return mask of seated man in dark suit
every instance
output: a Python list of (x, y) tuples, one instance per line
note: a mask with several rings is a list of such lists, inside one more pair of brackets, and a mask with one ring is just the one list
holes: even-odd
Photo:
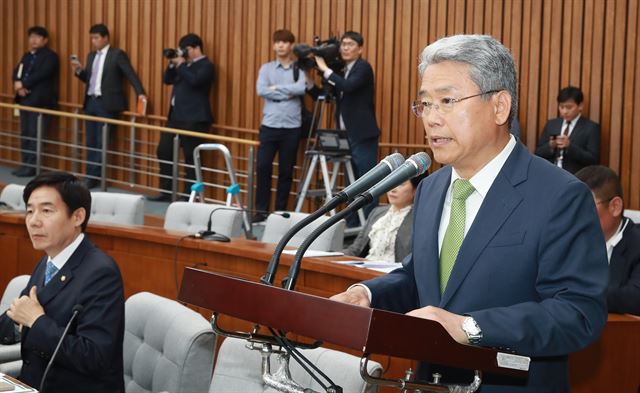
[(25, 188), (23, 198), (27, 206), (26, 225), (34, 248), (45, 252), (46, 256), (39, 261), (33, 271), (27, 286), (4, 314), (0, 316), (0, 340), (4, 345), (21, 341), (22, 368), (19, 379), (36, 388), (40, 386), (45, 369), (77, 304), (83, 309), (71, 325), (46, 379), (45, 390), (49, 392), (74, 392), (103, 393), (124, 392), (123, 364), (124, 298), (122, 278), (118, 267), (112, 259), (92, 244), (84, 234), (91, 209), (91, 193), (74, 175), (62, 172), (49, 172), (34, 178)]
[[(28, 34), (30, 50), (24, 54), (20, 62), (13, 72), (13, 77), (16, 102), (20, 105), (51, 109), (57, 105), (57, 86), (59, 66), (59, 62), (57, 54), (47, 46), (49, 34), (45, 28), (40, 26), (34, 26), (28, 29)], [(11, 173), (17, 177), (29, 177), (35, 175), (36, 155), (37, 120), (40, 113), (36, 112), (20, 111), (21, 138), (21, 151), (22, 165)], [(42, 130), (44, 139), (49, 117), (47, 115), (42, 115)]]
[(581, 115), (583, 108), (583, 93), (576, 87), (569, 86), (561, 90), (557, 98), (560, 117), (547, 122), (538, 143), (535, 154), (548, 160), (571, 173), (575, 173), (585, 166), (598, 164), (600, 155), (600, 125)]
[[(458, 343), (508, 350), (530, 357), (528, 378), (522, 380), (484, 374), (480, 393), (569, 392), (568, 355), (586, 347), (598, 338), (607, 321), (605, 293), (608, 273), (605, 244), (590, 191), (583, 183), (568, 173), (533, 155), (509, 133), (509, 126), (517, 111), (517, 81), (515, 65), (511, 52), (493, 37), (480, 35), (458, 35), (440, 39), (423, 49), (419, 64), (420, 88), (412, 110), (422, 121), (435, 160), (445, 165), (421, 182), (414, 201), (412, 252), (403, 262), (403, 266), (388, 274), (351, 287), (333, 298), (345, 302), (395, 311), (438, 322)], [(441, 382), (468, 385), (473, 379), (472, 371), (431, 364), (421, 366), (417, 377), (426, 381), (434, 371), (443, 375)]]
[(389, 204), (375, 208), (370, 214), (363, 228), (350, 246), (342, 251), (346, 255), (364, 257), (369, 260), (382, 261), (393, 263), (402, 261), (411, 251), (411, 235), (413, 228), (413, 220), (412, 209), (417, 186), (423, 178), (427, 176), (427, 172), (401, 184), (387, 193)]
[[(140, 100), (146, 100), (144, 89), (128, 58), (126, 51), (110, 46), (110, 36), (108, 28), (103, 24), (97, 24), (90, 27), (90, 38), (94, 50), (87, 55), (87, 65), (85, 69), (77, 60), (71, 62), (72, 68), (76, 77), (86, 84), (83, 109), (85, 114), (100, 117), (114, 119), (128, 107), (127, 96), (123, 88), (123, 84), (125, 77), (133, 87)], [(103, 146), (103, 123), (91, 121), (86, 121), (87, 175), (85, 182), (88, 188), (97, 187), (102, 170), (102, 157), (101, 150)], [(107, 127), (111, 130), (115, 127)]]
[(609, 284), (607, 290), (607, 301), (609, 313), (627, 313), (640, 315), (640, 226), (636, 224), (630, 219), (623, 216), (624, 209), (623, 192), (619, 178), (613, 170), (604, 166), (588, 166), (577, 172), (576, 177), (586, 183), (593, 193), (600, 222), (606, 242), (609, 265)]
[[(198, 35), (191, 33), (181, 37), (178, 47), (184, 50), (184, 54), (171, 58), (163, 75), (163, 83), (173, 86), (167, 123), (167, 127), (204, 133), (208, 133), (213, 121), (210, 100), (210, 94), (214, 78), (214, 64), (203, 54), (203, 41)], [(162, 191), (156, 196), (147, 199), (154, 201), (167, 201), (171, 200), (173, 145), (174, 134), (162, 133), (157, 149), (157, 156), (160, 161), (160, 176), (159, 187)], [(180, 136), (180, 144), (182, 148), (185, 161), (189, 166), (186, 170), (186, 178), (192, 181), (196, 179), (193, 167), (193, 150), (204, 141), (198, 137), (186, 136)], [(184, 190), (188, 195), (190, 191), (190, 183), (186, 182)]]

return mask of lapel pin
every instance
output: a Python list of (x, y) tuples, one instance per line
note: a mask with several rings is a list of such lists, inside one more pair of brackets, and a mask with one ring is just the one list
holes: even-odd
[(66, 279), (66, 276), (63, 275), (63, 277), (62, 275), (60, 279), (63, 283)]

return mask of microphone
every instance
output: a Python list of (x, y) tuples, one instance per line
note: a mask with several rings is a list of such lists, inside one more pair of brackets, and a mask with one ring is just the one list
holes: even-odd
[(72, 315), (69, 320), (59, 340), (43, 374), (39, 390), (40, 393), (44, 392), (44, 388), (46, 377), (62, 344), (63, 340), (67, 334), (70, 327), (72, 323), (83, 310), (85, 308), (80, 304), (75, 304), (72, 309)]
[(319, 209), (312, 213), (292, 227), (281, 239), (276, 248), (268, 266), (265, 274), (260, 281), (268, 285), (272, 286), (279, 263), (279, 259), (286, 245), (293, 237), (298, 232), (304, 227), (323, 215), (350, 199), (366, 190), (392, 172), (398, 168), (404, 161), (404, 157), (399, 153), (395, 153), (386, 157), (373, 168), (340, 192)]
[(386, 192), (409, 180), (414, 177), (425, 173), (431, 164), (431, 159), (426, 153), (420, 152), (412, 156), (408, 159), (399, 167), (381, 181), (359, 196), (350, 204), (344, 209), (320, 225), (308, 236), (298, 248), (295, 256), (288, 273), (287, 277), (283, 280), (282, 285), (285, 289), (290, 290), (294, 289), (304, 253), (315, 239), (327, 229), (343, 218), (363, 207)]
[(232, 211), (243, 211), (253, 213), (275, 214), (279, 215), (285, 218), (290, 218), (290, 214), (286, 212), (279, 213), (277, 212), (270, 212), (262, 210), (248, 209), (241, 209), (236, 207), (226, 206), (220, 206), (213, 209), (212, 210), (209, 215), (206, 230), (199, 231), (199, 232), (193, 235), (194, 238), (206, 240), (212, 240), (224, 242), (228, 242), (230, 241), (229, 237), (215, 232), (211, 230), (212, 224), (212, 220), (213, 214), (217, 211), (221, 210)]

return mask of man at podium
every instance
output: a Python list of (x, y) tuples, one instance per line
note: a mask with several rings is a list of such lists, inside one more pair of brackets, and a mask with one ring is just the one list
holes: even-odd
[[(422, 83), (412, 110), (423, 123), (434, 158), (445, 166), (421, 182), (415, 199), (412, 252), (403, 262), (403, 267), (387, 275), (355, 285), (333, 298), (340, 301), (405, 313), (439, 322), (458, 343), (497, 348), (532, 357), (528, 377), (523, 381), (485, 374), (479, 392), (569, 392), (567, 354), (582, 349), (597, 339), (607, 320), (605, 293), (607, 282), (607, 255), (592, 196), (587, 187), (570, 174), (533, 155), (508, 132), (517, 111), (517, 80), (513, 57), (507, 48), (490, 36), (458, 35), (441, 39), (425, 48), (420, 57), (419, 73)], [(421, 365), (419, 377), (426, 380), (432, 372), (441, 372), (444, 383), (467, 384), (472, 381), (472, 371), (448, 369), (435, 365)]]

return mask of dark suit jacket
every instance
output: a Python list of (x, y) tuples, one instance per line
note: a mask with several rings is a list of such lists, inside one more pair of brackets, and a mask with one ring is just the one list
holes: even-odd
[(482, 346), (509, 349), (531, 358), (528, 380), (517, 381), (486, 375), (479, 393), (511, 392), (569, 392), (567, 355), (585, 347), (597, 339), (607, 320), (605, 293), (608, 277), (605, 243), (591, 193), (587, 187), (572, 175), (531, 154), (518, 142), (489, 190), (463, 242), (444, 294), (440, 296), (438, 234), (444, 201), (451, 177), (451, 167), (447, 166), (432, 174), (421, 182), (414, 203), (413, 254), (403, 262), (403, 268), (376, 279), (364, 282), (372, 291), (372, 306), (404, 313), (410, 310), (431, 305), (443, 308), (457, 314), (471, 314), (483, 331)]
[(354, 64), (348, 75), (347, 79), (335, 72), (330, 75), (328, 82), (335, 87), (336, 95), (336, 125), (339, 126), (339, 114), (342, 114), (349, 140), (352, 145), (358, 144), (361, 141), (372, 138), (378, 138), (380, 133), (375, 116), (374, 93), (374, 74), (371, 66), (366, 60), (359, 58)]
[(607, 291), (607, 300), (609, 312), (616, 313), (627, 313), (640, 315), (640, 225), (634, 223), (626, 217), (625, 219), (629, 221), (623, 233), (623, 237), (619, 243), (614, 247), (611, 257), (610, 266), (609, 285)]
[(176, 68), (166, 68), (163, 77), (163, 82), (169, 85), (173, 85), (172, 95), (175, 105), (171, 107), (170, 120), (185, 123), (213, 123), (213, 117), (209, 98), (214, 76), (214, 64), (206, 57), (189, 65), (185, 63)]
[[(74, 305), (81, 304), (84, 308), (70, 328), (47, 378), (45, 390), (49, 392), (74, 392), (101, 393), (124, 392), (123, 360), (124, 310), (123, 282), (118, 267), (112, 259), (97, 248), (85, 237), (69, 260), (47, 285), (43, 287), (47, 257), (43, 258), (36, 266), (28, 284), (22, 294), (27, 294), (32, 286), (38, 286), (37, 296), (46, 313), (37, 319), (31, 329), (25, 329), (22, 333), (21, 351), (23, 362), (20, 379), (33, 387), (39, 387), (42, 375), (60, 337), (71, 316)], [(7, 343), (14, 333), (14, 322), (4, 314), (0, 318), (0, 337)]]
[[(24, 97), (16, 95), (15, 99), (17, 103), (28, 106), (48, 108), (52, 108), (56, 106), (58, 97), (58, 82), (59, 60), (56, 53), (47, 47), (44, 47), (37, 50), (33, 66), (26, 78), (25, 75), (31, 56), (30, 52), (25, 53), (20, 62), (13, 72), (13, 81), (21, 80), (22, 84), (29, 92), (28, 96)], [(21, 78), (18, 78), (17, 74), (20, 64), (24, 64)]]
[[(582, 116), (581, 116), (569, 137), (570, 145), (563, 157), (563, 168), (571, 173), (575, 173), (584, 167), (598, 164), (600, 155), (600, 126), (596, 123)], [(551, 162), (555, 162), (557, 152), (549, 147), (549, 140), (550, 136), (556, 136), (561, 134), (561, 129), (563, 122), (563, 118), (557, 118), (548, 121), (545, 126), (542, 135), (539, 140), (536, 150), (536, 155), (545, 158)]]
[[(101, 83), (101, 91), (103, 103), (106, 110), (113, 113), (122, 112), (128, 108), (127, 96), (124, 91), (123, 84), (123, 78), (126, 78), (132, 85), (137, 95), (145, 94), (144, 89), (138, 77), (130, 64), (127, 54), (122, 50), (117, 48), (109, 47), (105, 60), (104, 65)], [(75, 75), (86, 84), (84, 106), (86, 109), (87, 97), (92, 72), (93, 62), (96, 55), (95, 51), (88, 54), (86, 66), (83, 70)]]
[[(385, 205), (374, 208), (369, 215), (364, 226), (352, 244), (347, 248), (343, 250), (344, 254), (353, 256), (364, 257), (367, 255), (369, 248), (369, 237), (373, 224), (386, 214), (392, 205)], [(411, 236), (413, 221), (413, 216), (411, 210), (405, 217), (400, 226), (396, 235), (394, 254), (395, 252), (395, 262), (402, 261), (411, 251)]]

